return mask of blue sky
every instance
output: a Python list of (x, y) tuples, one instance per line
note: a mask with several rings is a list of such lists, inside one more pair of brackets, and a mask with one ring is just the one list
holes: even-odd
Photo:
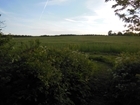
[(9, 33), (13, 34), (24, 35), (42, 35), (47, 34), (45, 35), (72, 34), (107, 34), (109, 30), (117, 31), (121, 31), (124, 29), (123, 24), (124, 24), (118, 17), (114, 15), (113, 9), (111, 9), (112, 3), (112, 2), (105, 3), (104, 0), (0, 0), (0, 14), (3, 14), (1, 15), (0, 20), (4, 20), (6, 26), (2, 31), (7, 34)]

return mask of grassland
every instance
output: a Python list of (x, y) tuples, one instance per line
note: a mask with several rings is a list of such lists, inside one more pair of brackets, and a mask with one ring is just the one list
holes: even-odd
[(26, 42), (37, 39), (41, 42), (41, 44), (49, 47), (64, 48), (69, 48), (73, 50), (77, 50), (81, 52), (91, 53), (111, 54), (118, 54), (124, 52), (129, 52), (131, 53), (140, 51), (140, 37), (136, 36), (56, 36), (54, 37), (24, 37), (14, 38), (13, 41), (18, 43), (22, 42)]
[(25, 42), (26, 43), (33, 40), (37, 40), (36, 39), (40, 41), (42, 45), (44, 45), (48, 47), (51, 47), (61, 49), (68, 48), (72, 50), (81, 51), (79, 52), (85, 53), (89, 55), (89, 59), (90, 59), (96, 62), (93, 63), (97, 63), (97, 64), (99, 68), (104, 68), (105, 69), (113, 65), (113, 63), (116, 57), (121, 53), (125, 52), (132, 53), (139, 52), (140, 50), (140, 37), (136, 36), (53, 36), (55, 37), (51, 36), (53, 37), (20, 37), (16, 38), (16, 37), (11, 41), (14, 41), (18, 46), (21, 42)]

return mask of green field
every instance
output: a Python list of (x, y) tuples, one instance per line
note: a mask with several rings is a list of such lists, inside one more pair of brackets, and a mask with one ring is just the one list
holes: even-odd
[(129, 52), (131, 53), (140, 51), (140, 37), (136, 36), (56, 36), (54, 37), (27, 37), (13, 38), (13, 41), (18, 43), (19, 44), (21, 42), (26, 42), (37, 39), (41, 42), (41, 44), (46, 46), (49, 47), (64, 48), (68, 48), (73, 50), (77, 50), (81, 52), (91, 53), (92, 55), (92, 53), (96, 54), (94, 53), (100, 54), (98, 53), (105, 54), (118, 54), (124, 52)]
[(111, 66), (115, 60), (116, 56), (117, 58), (119, 54), (126, 52), (131, 53), (135, 53), (140, 51), (140, 37), (136, 36), (53, 36), (49, 37), (20, 37), (16, 38), (15, 36), (12, 40), (12, 41), (16, 42), (16, 45), (20, 45), (21, 42), (26, 43), (31, 42), (35, 40), (39, 40), (42, 46), (43, 45), (44, 45), (50, 48), (50, 47), (60, 49), (67, 49), (67, 48), (71, 50), (77, 51), (88, 54), (90, 59), (94, 61), (95, 64), (96, 62), (100, 70), (100, 68), (102, 68), (107, 69), (105, 68), (111, 67)]

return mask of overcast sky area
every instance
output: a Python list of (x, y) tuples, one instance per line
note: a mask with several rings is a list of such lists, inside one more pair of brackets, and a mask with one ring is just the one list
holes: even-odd
[(105, 3), (105, 0), (0, 0), (0, 13), (2, 16), (0, 17), (0, 21), (5, 21), (6, 28), (5, 26), (2, 31), (3, 33), (8, 34), (8, 33), (22, 35), (49, 35), (68, 34), (107, 34), (109, 30), (117, 31), (121, 31), (125, 28), (123, 26), (124, 24), (114, 13), (112, 8), (111, 7), (113, 3), (111, 2)]

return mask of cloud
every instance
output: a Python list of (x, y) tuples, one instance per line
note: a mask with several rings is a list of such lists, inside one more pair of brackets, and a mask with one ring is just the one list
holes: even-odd
[(97, 2), (94, 0), (87, 0), (86, 5), (87, 9), (89, 9), (91, 11), (95, 13), (96, 14), (91, 16), (93, 16), (92, 18), (94, 19), (90, 19), (92, 23), (92, 21), (98, 21), (98, 25), (104, 29), (102, 30), (110, 30), (108, 29), (117, 30), (124, 30), (123, 23), (117, 16), (116, 17), (114, 11), (111, 7), (114, 3), (114, 1), (106, 3), (104, 2), (106, 1), (100, 0)]
[(104, 6), (102, 5), (105, 5), (104, 2), (104, 0), (98, 0), (98, 2), (95, 0), (88, 0), (84, 3), (86, 4), (86, 8), (89, 9), (89, 10), (95, 12), (93, 11), (99, 9)]
[(70, 17), (64, 20), (71, 22), (79, 22), (87, 24), (91, 24), (95, 23), (93, 24), (97, 23), (100, 24), (104, 24), (111, 20), (112, 22), (115, 18), (116, 20), (116, 18), (113, 11), (110, 7), (112, 5), (106, 4), (103, 0), (99, 0), (99, 2), (98, 2), (94, 0), (88, 0), (85, 2), (85, 6), (90, 12), (91, 10), (90, 14), (88, 13), (89, 14), (84, 14), (80, 16), (72, 17)]
[(65, 21), (74, 22), (78, 22), (76, 20), (70, 19), (68, 18), (64, 20), (67, 20)]

